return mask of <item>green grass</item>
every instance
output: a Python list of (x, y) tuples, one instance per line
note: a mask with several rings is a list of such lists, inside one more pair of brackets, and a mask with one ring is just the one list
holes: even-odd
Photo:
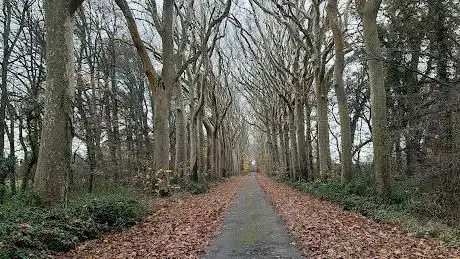
[(339, 204), (345, 210), (358, 212), (367, 217), (379, 222), (392, 223), (396, 223), (406, 227), (409, 234), (418, 237), (435, 238), (440, 240), (446, 244), (460, 249), (460, 227), (441, 221), (441, 219), (421, 213), (427, 201), (424, 202), (422, 196), (409, 191), (411, 187), (403, 183), (395, 184), (392, 191), (392, 197), (388, 200), (381, 200), (376, 194), (373, 187), (374, 185), (371, 180), (356, 180), (347, 185), (335, 181), (319, 182), (293, 182), (283, 178), (278, 180), (285, 182), (302, 192), (308, 193), (316, 197)]
[(6, 204), (0, 207), (0, 258), (36, 258), (55, 252), (63, 252), (71, 249), (80, 242), (99, 237), (104, 233), (120, 231), (122, 229), (133, 225), (143, 217), (146, 212), (146, 207), (139, 194), (132, 190), (119, 187), (111, 190), (107, 189), (90, 194), (77, 192), (70, 195), (68, 204), (59, 204), (47, 208), (33, 193), (22, 193), (8, 200)]

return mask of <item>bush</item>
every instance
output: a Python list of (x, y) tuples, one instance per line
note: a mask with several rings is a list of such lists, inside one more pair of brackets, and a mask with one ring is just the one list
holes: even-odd
[[(394, 192), (390, 200), (386, 201), (382, 201), (370, 191), (371, 188), (362, 186), (364, 186), (363, 182), (353, 182), (347, 185), (332, 181), (327, 182), (304, 182), (297, 186), (298, 189), (304, 192), (310, 193), (315, 196), (320, 198), (340, 204), (344, 210), (356, 211), (377, 220), (392, 221), (405, 214), (409, 213), (408, 197), (404, 197), (402, 193), (398, 192)], [(363, 190), (368, 189), (367, 192)]]
[(197, 195), (195, 194), (199, 194), (206, 193), (210, 188), (208, 181), (204, 180), (195, 181), (191, 181), (186, 183), (185, 185), (185, 189), (192, 194)]
[(277, 173), (275, 176), (276, 180), (280, 181), (281, 182), (288, 183), (292, 183), (292, 181), (289, 174), (287, 173), (286, 173), (280, 172), (282, 173)]
[(90, 201), (82, 206), (78, 206), (71, 209), (73, 214), (79, 215), (79, 219), (85, 221), (77, 221), (73, 223), (77, 225), (75, 226), (86, 228), (85, 225), (97, 224), (98, 228), (105, 230), (103, 232), (116, 231), (134, 225), (139, 220), (142, 213), (142, 208), (138, 202), (130, 199), (122, 200), (112, 198), (110, 199), (95, 199)]
[(392, 196), (387, 200), (380, 199), (375, 193), (373, 180), (368, 177), (356, 177), (352, 182), (346, 185), (340, 183), (336, 181), (320, 182), (294, 182), (281, 178), (280, 181), (287, 182), (300, 191), (312, 194), (313, 196), (339, 204), (344, 210), (355, 211), (360, 213), (379, 222), (400, 223), (407, 227), (409, 233), (416, 236), (438, 238), (448, 244), (456, 247), (460, 247), (460, 229), (445, 223), (438, 219), (433, 221), (434, 212), (427, 210), (427, 204), (431, 200), (410, 185), (414, 183), (401, 181), (393, 185)]
[(122, 192), (122, 194), (115, 195), (107, 193), (100, 193), (92, 195), (74, 196), (66, 207), (62, 204), (49, 208), (43, 207), (33, 194), (22, 194), (0, 208), (0, 249), (0, 258), (21, 258), (40, 257), (46, 253), (67, 251), (73, 248), (78, 242), (99, 237), (104, 233), (117, 231), (133, 225), (144, 216), (145, 207), (138, 197)]

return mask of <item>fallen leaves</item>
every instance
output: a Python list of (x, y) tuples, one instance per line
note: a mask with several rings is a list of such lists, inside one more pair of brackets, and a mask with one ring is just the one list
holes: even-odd
[(263, 176), (258, 176), (259, 182), (285, 223), (288, 229), (298, 241), (300, 247), (305, 255), (310, 258), (460, 258), (460, 251), (446, 247), (435, 241), (408, 236), (400, 227), (394, 225), (377, 223), (357, 213), (345, 211), (337, 205), (299, 192), (284, 184), (276, 182)]
[(227, 210), (238, 193), (246, 177), (233, 177), (232, 179), (220, 184), (207, 193), (173, 201), (163, 202), (162, 206), (144, 222), (120, 233), (105, 236), (99, 239), (84, 243), (69, 253), (57, 256), (57, 258), (178, 258), (197, 258), (204, 253), (209, 241), (220, 227)]

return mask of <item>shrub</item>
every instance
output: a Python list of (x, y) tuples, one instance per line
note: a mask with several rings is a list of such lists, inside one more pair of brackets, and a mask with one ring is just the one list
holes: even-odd
[(287, 183), (291, 183), (292, 180), (291, 179), (288, 173), (284, 172), (279, 172), (281, 173), (277, 173), (275, 177), (278, 181)]
[[(394, 192), (392, 198), (386, 201), (380, 201), (378, 197), (374, 196), (373, 192), (368, 191), (364, 192), (364, 185), (361, 181), (356, 181), (346, 185), (332, 181), (327, 182), (305, 182), (297, 186), (297, 189), (311, 194), (317, 197), (340, 204), (344, 210), (356, 211), (366, 216), (369, 216), (377, 220), (391, 220), (409, 212), (409, 208), (408, 204), (409, 198), (404, 196), (404, 193)], [(367, 194), (363, 196), (361, 193)]]
[(200, 194), (205, 193), (208, 191), (210, 187), (208, 181), (204, 180), (194, 181), (190, 181), (185, 184), (185, 189), (192, 194), (197, 195), (195, 194)]
[(78, 242), (99, 237), (104, 233), (117, 231), (133, 225), (144, 216), (145, 207), (139, 198), (130, 193), (122, 192), (116, 195), (108, 193), (99, 193), (91, 195), (75, 195), (66, 207), (62, 204), (50, 208), (42, 207), (33, 194), (22, 194), (0, 208), (0, 241), (0, 258), (34, 258), (50, 252), (63, 252), (72, 249)]
[[(357, 177), (350, 183), (345, 185), (335, 181), (319, 182), (294, 182), (281, 179), (280, 181), (287, 182), (300, 191), (312, 194), (313, 196), (339, 204), (344, 210), (355, 211), (360, 213), (379, 222), (400, 223), (407, 227), (408, 232), (416, 236), (438, 238), (448, 244), (456, 247), (460, 247), (460, 229), (448, 224), (433, 216), (436, 213), (428, 210), (433, 207), (427, 205), (432, 197), (420, 192), (415, 188), (413, 188), (410, 181), (401, 181), (393, 185), (392, 194), (391, 198), (387, 200), (382, 200), (375, 194), (373, 181), (367, 177)], [(426, 220), (435, 218), (437, 220)]]

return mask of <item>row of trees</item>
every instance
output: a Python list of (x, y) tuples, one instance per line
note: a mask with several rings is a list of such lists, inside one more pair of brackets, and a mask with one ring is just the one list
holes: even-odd
[[(59, 200), (69, 186), (85, 183), (91, 191), (94, 181), (115, 182), (138, 180), (147, 181), (158, 171), (170, 169), (181, 178), (196, 181), (205, 177), (220, 177), (238, 172), (249, 146), (268, 172), (285, 172), (294, 179), (324, 179), (339, 178), (344, 184), (368, 176), (374, 181), (378, 195), (389, 198), (394, 185), (408, 183), (433, 203), (432, 210), (436, 215), (460, 215), (459, 160), (460, 155), (459, 72), (459, 0), (376, 0), (222, 1), (166, 0), (159, 9), (155, 1), (78, 1), (59, 1), (15, 0), (6, 0), (1, 3), (2, 40), (2, 68), (0, 108), (1, 165), (0, 184), (4, 191), (6, 180), (16, 183), (17, 159), (23, 160), (20, 166), (23, 190), (32, 183), (40, 194), (50, 200)], [(79, 174), (77, 165), (82, 159), (86, 168)], [(365, 169), (371, 165), (375, 173), (365, 175)], [(8, 184), (14, 193), (16, 184)]]
[(433, 203), (433, 212), (439, 216), (458, 216), (460, 191), (459, 100), (459, 39), (458, 26), (459, 2), (446, 0), (427, 1), (423, 0), (386, 1), (372, 0), (340, 1), (336, 0), (318, 1), (266, 1), (250, 0), (245, 11), (247, 19), (245, 23), (233, 22), (238, 30), (237, 41), (243, 52), (245, 63), (240, 63), (237, 75), (241, 91), (253, 108), (254, 121), (249, 122), (258, 130), (258, 140), (264, 140), (259, 157), (265, 160), (266, 171), (288, 172), (293, 179), (325, 179), (338, 178), (345, 184), (364, 176), (360, 171), (367, 162), (373, 162), (373, 178), (378, 196), (390, 198), (393, 184), (409, 183)]
[(232, 89), (233, 79), (228, 76), (230, 58), (228, 49), (220, 43), (227, 33), (228, 18), (232, 5), (232, 1), (163, 1), (160, 11), (155, 1), (128, 2), (124, 0), (109, 1), (49, 0), (43, 2), (34, 0), (7, 0), (2, 3), (2, 89), (0, 113), (4, 122), (0, 128), (0, 143), (4, 143), (5, 134), (10, 139), (9, 155), (3, 153), (4, 147), (0, 146), (2, 160), (0, 176), (1, 189), (6, 190), (6, 180), (15, 193), (16, 173), (20, 171), (23, 191), (33, 183), (35, 191), (48, 201), (59, 201), (72, 186), (86, 185), (90, 192), (96, 182), (151, 182), (157, 172), (172, 170), (181, 180), (194, 181), (231, 175), (239, 172), (247, 144), (247, 128), (243, 122), (239, 97)]

